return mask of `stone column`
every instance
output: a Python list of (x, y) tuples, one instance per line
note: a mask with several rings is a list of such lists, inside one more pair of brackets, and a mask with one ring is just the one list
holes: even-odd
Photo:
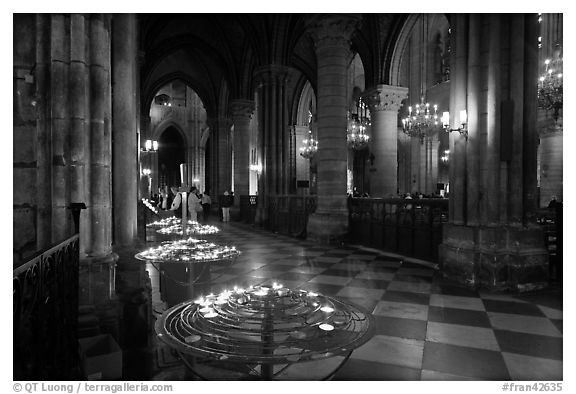
[(260, 224), (264, 223), (267, 219), (267, 197), (271, 195), (281, 195), (287, 193), (288, 188), (289, 152), (289, 142), (286, 87), (288, 80), (288, 67), (273, 64), (260, 67), (254, 72), (254, 77), (258, 84), (257, 104), (259, 109), (258, 116), (259, 137), (257, 141), (260, 145), (259, 153), (262, 159), (262, 172), (258, 180), (258, 205), (255, 221)]
[[(137, 164), (138, 148), (137, 134), (139, 130), (138, 123), (139, 118), (137, 100), (138, 59), (137, 42), (137, 26), (135, 14), (116, 14), (113, 20), (113, 73), (112, 78), (113, 100), (113, 129), (114, 143), (112, 147), (114, 164), (113, 169), (114, 233), (114, 244), (120, 246), (131, 245), (137, 238), (137, 217), (138, 183), (139, 176)], [(148, 182), (148, 176), (143, 181)]]
[[(554, 195), (558, 202), (563, 202), (563, 130), (562, 125), (552, 123), (540, 129), (540, 144), (539, 148), (540, 166), (540, 207), (546, 207)], [(548, 120), (554, 121), (550, 118)]]
[(397, 153), (398, 145), (398, 112), (401, 106), (401, 101), (408, 97), (408, 88), (388, 85), (376, 85), (378, 86), (367, 91), (363, 97), (369, 106), (372, 126), (372, 152), (375, 156), (370, 188), (372, 197), (396, 197), (398, 188), (398, 157)]
[(90, 102), (90, 153), (91, 161), (89, 170), (90, 188), (90, 199), (89, 204), (91, 208), (90, 233), (85, 241), (90, 244), (86, 249), (86, 254), (92, 258), (101, 258), (111, 254), (112, 235), (111, 164), (111, 82), (110, 69), (111, 65), (110, 30), (110, 16), (95, 15), (91, 17), (90, 33), (90, 85), (91, 89)]
[(232, 179), (230, 135), (230, 129), (232, 124), (230, 120), (226, 118), (214, 118), (207, 121), (211, 129), (216, 132), (211, 133), (211, 137), (214, 138), (213, 148), (214, 156), (213, 163), (215, 164), (213, 174), (216, 181), (211, 184), (215, 186), (215, 190), (212, 192), (211, 197), (216, 197), (223, 194), (225, 190), (230, 192), (232, 184)]
[(346, 196), (347, 188), (347, 146), (346, 141), (347, 115), (347, 68), (351, 57), (350, 40), (361, 19), (359, 15), (317, 15), (308, 19), (307, 26), (313, 37), (317, 59), (318, 74), (317, 91), (318, 151), (315, 158), (317, 165), (317, 193), (318, 199), (316, 212), (309, 216), (307, 231), (309, 238), (322, 242), (330, 242), (347, 233), (348, 221), (348, 213)]
[(435, 193), (437, 190), (437, 183), (440, 182), (439, 175), (439, 149), (440, 143), (438, 135), (434, 135), (436, 136), (431, 137), (430, 144), (430, 181), (429, 179), (430, 189), (426, 192), (431, 193)]
[(451, 99), (450, 111), (453, 129), (460, 126), (458, 116), (460, 110), (466, 107), (468, 115), (468, 139), (454, 131), (450, 138), (453, 149), (450, 178), (450, 215), (455, 215), (443, 229), (443, 242), (440, 247), (440, 261), (444, 275), (470, 286), (501, 290), (524, 291), (546, 287), (548, 280), (548, 256), (540, 228), (533, 223), (536, 188), (536, 110), (537, 50), (537, 23), (534, 15), (487, 15), (457, 15), (454, 21), (456, 42), (453, 51), (456, 61), (453, 71), (454, 95)]
[(67, 31), (69, 20), (65, 15), (54, 15), (51, 20), (51, 27), (52, 31), (50, 47), (51, 73), (51, 83), (50, 87), (51, 105), (50, 118), (51, 124), (52, 158), (52, 231), (51, 243), (66, 238), (70, 234), (66, 225), (67, 190), (69, 186), (68, 168), (69, 164), (67, 148), (67, 142), (69, 137), (70, 117), (70, 110), (68, 103), (70, 53), (68, 47), (71, 41)]
[(240, 207), (240, 196), (249, 195), (249, 184), (250, 144), (250, 123), (255, 107), (255, 103), (250, 100), (243, 100), (240, 99), (232, 101), (231, 106), (232, 117), (234, 125), (234, 177), (235, 207)]

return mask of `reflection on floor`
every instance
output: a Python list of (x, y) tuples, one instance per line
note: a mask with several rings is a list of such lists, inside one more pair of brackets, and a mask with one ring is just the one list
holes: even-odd
[[(562, 380), (562, 288), (556, 288), (524, 295), (498, 294), (472, 291), (442, 279), (434, 267), (387, 255), (381, 252), (349, 245), (327, 246), (274, 234), (236, 223), (216, 223), (223, 231), (216, 242), (235, 245), (242, 253), (234, 265), (222, 267), (213, 267), (211, 291), (216, 292), (236, 286), (245, 286), (278, 282), (289, 288), (302, 288), (341, 298), (362, 306), (373, 313), (376, 323), (376, 334), (370, 341), (356, 350), (335, 376), (334, 380)], [(153, 352), (153, 365), (148, 376), (136, 376), (137, 379), (156, 380), (194, 379), (168, 349), (157, 341)], [(158, 271), (150, 266), (148, 270), (152, 278), (155, 313), (161, 313), (165, 306), (158, 298)], [(297, 367), (284, 378), (308, 381), (311, 368)], [(211, 377), (216, 380), (236, 379), (233, 370), (226, 374), (215, 374)]]

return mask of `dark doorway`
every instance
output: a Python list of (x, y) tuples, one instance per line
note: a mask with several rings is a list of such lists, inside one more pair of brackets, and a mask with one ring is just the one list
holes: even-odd
[(185, 142), (182, 136), (175, 127), (170, 126), (161, 134), (159, 139), (158, 160), (160, 186), (178, 186), (181, 184), (180, 173), (180, 164), (186, 161), (185, 157), (186, 147)]

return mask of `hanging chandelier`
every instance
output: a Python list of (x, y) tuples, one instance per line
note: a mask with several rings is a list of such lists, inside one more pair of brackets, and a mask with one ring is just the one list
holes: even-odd
[(428, 102), (424, 103), (424, 98), (422, 95), (420, 104), (416, 104), (414, 110), (412, 106), (408, 107), (409, 114), (406, 118), (402, 119), (403, 131), (406, 134), (412, 137), (418, 137), (422, 139), (428, 135), (432, 131), (440, 126), (440, 120), (438, 116), (438, 107), (435, 103), (430, 109), (431, 106)]
[(357, 114), (347, 114), (348, 121), (347, 134), (347, 142), (349, 147), (355, 150), (361, 150), (367, 147), (370, 137), (367, 133), (368, 129), (371, 125), (370, 119), (367, 106), (360, 97), (358, 101), (357, 110)]
[(312, 136), (312, 132), (309, 128), (308, 133), (308, 138), (303, 140), (303, 142), (302, 140), (303, 146), (300, 147), (300, 154), (303, 158), (307, 159), (311, 159), (314, 156), (318, 149), (318, 141), (313, 138)]
[[(403, 132), (411, 137), (418, 137), (421, 141), (441, 126), (440, 120), (438, 114), (438, 105), (426, 102), (427, 71), (425, 65), (425, 61), (420, 61), (420, 102), (414, 106), (408, 106), (408, 116), (402, 120)], [(421, 35), (420, 39), (421, 43), (420, 47), (422, 51), (420, 55), (420, 59), (426, 59), (425, 50), (429, 41), (428, 36), (428, 15), (422, 14), (420, 18), (422, 24), (420, 29)]]
[(553, 111), (553, 117), (556, 122), (559, 117), (559, 112), (563, 106), (563, 60), (559, 50), (553, 59), (546, 59), (544, 63), (544, 73), (540, 76), (538, 84), (538, 106), (544, 109)]

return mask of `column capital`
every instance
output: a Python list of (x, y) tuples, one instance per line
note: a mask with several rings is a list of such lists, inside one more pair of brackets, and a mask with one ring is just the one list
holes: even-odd
[(359, 26), (362, 19), (361, 14), (318, 14), (310, 17), (305, 21), (306, 27), (314, 42), (316, 49), (333, 46), (339, 46), (349, 48), (351, 43), (351, 38)]
[(211, 131), (214, 132), (222, 128), (229, 128), (231, 127), (233, 123), (231, 119), (226, 117), (219, 117), (215, 118), (207, 118), (206, 123)]
[(230, 103), (230, 107), (232, 118), (235, 121), (239, 119), (246, 118), (251, 119), (255, 109), (255, 102), (251, 100), (240, 99), (236, 99)]
[(408, 97), (408, 88), (399, 86), (385, 85), (381, 84), (367, 91), (361, 96), (368, 105), (371, 112), (378, 111), (393, 111), (398, 112), (402, 105), (402, 101)]
[(281, 84), (285, 84), (288, 82), (289, 72), (289, 67), (283, 65), (275, 64), (271, 64), (258, 67), (254, 70), (253, 76), (258, 86), (259, 85)]

